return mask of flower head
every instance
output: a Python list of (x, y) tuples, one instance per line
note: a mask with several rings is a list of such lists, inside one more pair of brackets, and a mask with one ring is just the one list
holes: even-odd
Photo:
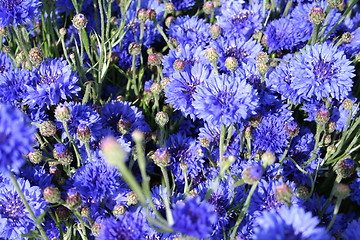
[(1, 0), (0, 3), (0, 25), (4, 27), (9, 25), (12, 24), (15, 26), (25, 23), (31, 20), (38, 15), (39, 11), (39, 7), (41, 6), (41, 1), (35, 0)]

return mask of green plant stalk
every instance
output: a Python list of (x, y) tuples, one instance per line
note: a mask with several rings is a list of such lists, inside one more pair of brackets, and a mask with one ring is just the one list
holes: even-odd
[(333, 214), (332, 218), (326, 230), (329, 231), (333, 225), (335, 221), (339, 211), (342, 200), (342, 198), (337, 198)]
[[(144, 36), (145, 22), (142, 21), (140, 24), (140, 36), (139, 40), (140, 48), (142, 48), (143, 40)], [(140, 61), (142, 66), (144, 65), (144, 61), (141, 52), (140, 54)]]
[(139, 95), (139, 91), (137, 85), (136, 68), (136, 55), (132, 55), (132, 68), (131, 66), (132, 74), (132, 87), (134, 91), (136, 96), (137, 96)]
[(168, 220), (170, 227), (174, 222), (174, 221), (170, 207), (170, 201), (171, 191), (169, 179), (168, 175), (167, 170), (165, 167), (161, 167), (161, 171), (165, 181), (165, 185), (167, 189), (167, 196), (165, 200), (164, 198), (164, 204), (165, 204), (167, 220)]
[(219, 160), (221, 161), (223, 157), (223, 155), (225, 152), (226, 151), (224, 143), (225, 139), (226, 131), (226, 127), (223, 123), (221, 126), (220, 138), (219, 147)]
[(85, 145), (86, 150), (88, 158), (88, 161), (91, 162), (92, 162), (92, 158), (91, 154), (90, 145), (88, 141), (84, 143)]
[(34, 222), (36, 226), (39, 230), (43, 240), (49, 240), (45, 232), (35, 215), (24, 195), (13, 173), (9, 171), (9, 175), (12, 182), (16, 190), (29, 213), (31, 218)]
[(16, 35), (21, 50), (24, 51), (25, 55), (27, 61), (30, 66), (31, 68), (32, 66), (32, 64), (30, 60), (29, 54), (28, 47), (24, 39), (23, 38), (23, 33), (21, 31), (20, 27), (16, 27), (18, 28), (14, 28), (14, 31)]
[(63, 51), (65, 58), (70, 66), (73, 66), (73, 64), (70, 60), (68, 56), (68, 54), (64, 39), (64, 37), (62, 36), (60, 36), (60, 39), (62, 46)]
[(167, 37), (163, 30), (155, 18), (154, 21), (153, 20), (155, 26), (159, 32), (162, 36), (165, 41), (170, 49), (173, 50), (174, 48)]
[(76, 157), (77, 161), (77, 167), (79, 168), (81, 165), (81, 157), (79, 153), (78, 149), (71, 136), (69, 132), (68, 125), (66, 121), (62, 121), (62, 123), (64, 127), (65, 131), (70, 143), (71, 143), (75, 152)]
[(81, 231), (79, 231), (80, 234), (82, 239), (84, 240), (88, 240), (85, 226), (87, 226), (87, 225), (81, 216), (77, 211), (78, 210), (75, 210), (71, 212), (73, 212), (73, 213), (80, 222), (80, 227)]
[(313, 149), (311, 158), (306, 162), (302, 165), (303, 167), (309, 164), (310, 163), (316, 158), (317, 154), (318, 153), (316, 153), (319, 146), (320, 140), (320, 136), (324, 128), (322, 124), (317, 123), (316, 126), (315, 142), (314, 149)]
[(313, 24), (313, 28), (312, 33), (310, 40), (309, 40), (311, 45), (317, 44), (316, 43), (316, 42), (318, 38), (318, 33), (320, 28), (320, 24)]
[(237, 219), (234, 227), (233, 227), (230, 239), (235, 239), (237, 230), (241, 223), (250, 205), (251, 200), (252, 196), (254, 193), (256, 189), (259, 182), (260, 181), (258, 181), (253, 184), (247, 197), (244, 205)]

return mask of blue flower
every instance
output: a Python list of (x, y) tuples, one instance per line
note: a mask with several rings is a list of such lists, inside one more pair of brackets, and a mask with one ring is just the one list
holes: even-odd
[(357, 174), (357, 178), (354, 179), (350, 185), (350, 187), (352, 190), (351, 195), (350, 193), (350, 198), (354, 201), (356, 201), (359, 206), (360, 204), (360, 170), (358, 170)]
[(36, 0), (1, 0), (0, 3), (0, 26), (4, 27), (9, 25), (12, 24), (15, 26), (17, 26), (23, 23), (30, 21), (39, 14), (39, 7), (40, 7), (42, 3), (40, 1)]
[[(0, 75), (5, 72), (9, 71), (9, 70), (13, 69), (10, 57), (6, 54), (4, 53), (0, 53)], [(0, 40), (1, 42), (1, 38)]]
[(179, 201), (173, 208), (173, 216), (175, 221), (173, 225), (174, 230), (184, 235), (189, 236), (200, 238), (204, 238), (209, 237), (213, 230), (213, 225), (217, 222), (218, 218), (216, 213), (214, 211), (214, 206), (206, 202), (200, 202), (200, 197), (190, 198), (185, 199), (185, 202)]
[(255, 110), (259, 104), (256, 90), (253, 89), (251, 85), (246, 82), (246, 79), (242, 79), (235, 75), (229, 76), (221, 75), (219, 76), (211, 77), (204, 82), (204, 84), (197, 87), (196, 92), (193, 96), (194, 98), (193, 105), (199, 118), (203, 119), (211, 124), (211, 125), (218, 126), (222, 124), (229, 125), (233, 123), (237, 123), (248, 118), (251, 114), (255, 114)]
[(197, 150), (201, 148), (192, 137), (187, 137), (181, 133), (176, 133), (178, 134), (170, 135), (167, 141), (167, 148), (171, 156), (170, 169), (174, 175), (177, 181), (183, 181), (184, 177), (182, 172), (181, 165), (187, 165), (187, 175), (190, 179), (194, 179), (203, 169), (204, 160), (200, 157)]
[(2, 73), (0, 73), (0, 102), (2, 103), (6, 103), (14, 105), (16, 105), (17, 102), (21, 102), (23, 98), (27, 96), (28, 93), (27, 93), (26, 89), (25, 84), (33, 79), (34, 75), (30, 72), (26, 70), (18, 68), (19, 69), (9, 69), (9, 70)]
[(172, 76), (170, 82), (165, 90), (166, 102), (172, 104), (175, 109), (180, 111), (186, 116), (190, 116), (194, 121), (195, 117), (195, 112), (194, 108), (192, 104), (194, 100), (194, 95), (197, 90), (197, 87), (201, 85), (204, 81), (210, 77), (211, 72), (207, 65), (203, 65), (199, 63), (195, 63), (188, 71), (179, 72), (175, 72)]
[(28, 104), (32, 107), (37, 105), (41, 107), (41, 106), (45, 105), (48, 107), (51, 105), (55, 105), (62, 100), (73, 97), (77, 96), (78, 92), (80, 91), (80, 87), (77, 85), (78, 79), (76, 75), (72, 70), (71, 66), (64, 60), (58, 59), (46, 59), (42, 64), (34, 73), (35, 77), (30, 81), (26, 85), (28, 96), (24, 99), (24, 103)]
[(84, 202), (91, 202), (95, 203), (103, 200), (108, 197), (114, 196), (124, 185), (120, 174), (116, 168), (107, 164), (100, 160), (95, 161), (87, 164), (78, 169), (71, 179), (69, 183), (80, 193)]
[[(23, 239), (20, 235), (28, 233), (35, 229), (35, 225), (24, 205), (20, 197), (17, 193), (14, 186), (10, 183), (2, 187), (0, 191), (0, 238), (11, 239)], [(17, 180), (21, 190), (24, 194), (36, 217), (39, 217), (45, 209), (46, 203), (42, 196), (42, 191), (39, 187), (35, 186), (31, 187), (29, 182), (21, 178)]]
[(358, 239), (360, 238), (360, 219), (356, 220), (352, 220), (354, 221), (350, 222), (348, 226), (342, 235), (345, 240), (349, 240)]
[(0, 104), (0, 170), (2, 171), (13, 170), (17, 172), (20, 167), (26, 162), (23, 156), (32, 150), (32, 145), (34, 142), (34, 137), (35, 127), (30, 125), (30, 120), (21, 112), (17, 109), (13, 107), (6, 105)]
[(169, 2), (173, 3), (174, 6), (176, 11), (181, 11), (185, 10), (190, 9), (195, 5), (196, 1), (192, 0), (170, 0)]
[(25, 165), (24, 167), (20, 169), (19, 176), (27, 180), (34, 186), (38, 186), (42, 189), (45, 189), (46, 187), (53, 186), (52, 182), (53, 176), (50, 174), (46, 172), (45, 168), (39, 165), (32, 166), (28, 165)]
[(313, 217), (310, 212), (305, 212), (305, 210), (300, 207), (295, 206), (289, 207), (285, 206), (275, 211), (264, 212), (263, 216), (255, 220), (258, 225), (255, 230), (255, 234), (254, 239), (259, 240), (275, 239), (280, 240), (294, 239), (305, 240), (309, 239), (318, 240), (322, 240), (331, 239), (325, 228), (317, 226), (320, 222), (317, 217)]
[(294, 89), (299, 97), (305, 100), (309, 100), (313, 98), (320, 100), (323, 98), (334, 98), (340, 100), (346, 98), (349, 94), (353, 85), (352, 79), (355, 75), (353, 74), (354, 70), (354, 66), (351, 65), (352, 62), (347, 59), (343, 51), (339, 51), (337, 47), (326, 43), (321, 44), (317, 44), (313, 46), (307, 46), (306, 50), (301, 50), (301, 54), (298, 54), (295, 59), (291, 63), (294, 68), (294, 80), (290, 85), (292, 89)]

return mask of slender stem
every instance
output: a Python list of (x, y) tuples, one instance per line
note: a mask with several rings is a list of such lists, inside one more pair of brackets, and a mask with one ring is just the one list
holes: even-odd
[(160, 33), (166, 42), (168, 46), (172, 51), (174, 48), (167, 37), (163, 30), (155, 18), (154, 23), (154, 24), (157, 29)]
[(46, 233), (39, 222), (27, 200), (20, 187), (13, 173), (9, 172), (9, 175), (12, 182), (16, 190), (29, 213), (31, 218), (34, 222), (36, 226), (39, 230), (43, 240), (49, 240), (46, 234)]
[(220, 138), (219, 147), (219, 161), (221, 161), (226, 150), (224, 144), (225, 137), (226, 131), (226, 127), (223, 123), (221, 126)]
[(327, 228), (327, 231), (329, 231), (333, 225), (335, 221), (338, 214), (339, 210), (342, 200), (342, 198), (337, 198), (336, 203), (333, 214), (332, 218)]
[(312, 45), (316, 44), (318, 37), (318, 33), (320, 28), (320, 24), (314, 24), (313, 27), (312, 34), (310, 40), (309, 40), (311, 44)]
[(168, 175), (167, 170), (165, 167), (161, 167), (161, 171), (165, 181), (165, 185), (167, 189), (167, 196), (165, 200), (164, 198), (165, 204), (167, 220), (168, 220), (170, 227), (174, 222), (169, 202), (170, 202), (171, 191), (169, 179)]
[(65, 131), (70, 143), (71, 143), (75, 152), (76, 157), (77, 161), (77, 167), (79, 168), (81, 165), (81, 157), (79, 153), (79, 151), (76, 144), (74, 142), (69, 132), (68, 125), (66, 121), (63, 121), (62, 123), (64, 127)]
[(86, 153), (87, 151), (88, 161), (91, 162), (92, 162), (92, 159), (90, 146), (89, 142), (85, 142), (84, 145), (85, 143)]

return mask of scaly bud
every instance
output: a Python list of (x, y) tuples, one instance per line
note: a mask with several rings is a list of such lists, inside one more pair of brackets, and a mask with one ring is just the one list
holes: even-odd
[(86, 28), (86, 26), (88, 22), (87, 18), (82, 14), (80, 13), (75, 15), (72, 21), (74, 27), (79, 30), (82, 29)]
[(43, 190), (43, 194), (45, 201), (46, 201), (50, 203), (59, 203), (61, 200), (60, 194), (61, 194), (58, 188), (54, 187), (47, 187)]
[(39, 129), (39, 131), (42, 136), (46, 137), (50, 137), (55, 135), (57, 130), (55, 123), (52, 121), (44, 121), (40, 124)]

